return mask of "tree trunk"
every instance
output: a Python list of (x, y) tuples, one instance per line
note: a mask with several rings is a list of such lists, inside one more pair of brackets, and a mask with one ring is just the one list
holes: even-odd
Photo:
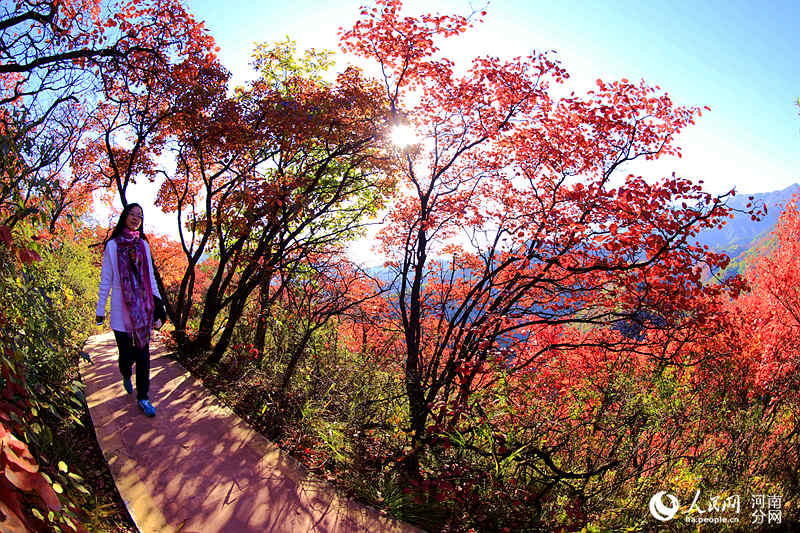
[(269, 291), (271, 280), (271, 275), (266, 275), (261, 282), (259, 296), (259, 309), (254, 340), (254, 346), (262, 356), (264, 351), (266, 332), (267, 334), (267, 322), (270, 311), (270, 302)]
[(212, 336), (217, 318), (222, 310), (221, 300), (222, 298), (222, 291), (221, 287), (225, 263), (221, 260), (217, 271), (207, 291), (203, 306), (203, 310), (198, 328), (195, 338), (189, 343), (193, 352), (204, 352), (210, 350), (212, 346)]
[(281, 383), (281, 393), (285, 393), (296, 370), (298, 364), (307, 346), (314, 329), (313, 327), (309, 326), (304, 333), (302, 338), (298, 345), (294, 349), (289, 362), (283, 376)]
[(245, 305), (247, 301), (247, 295), (233, 299), (229, 307), (227, 321), (218, 341), (214, 346), (212, 353), (206, 360), (206, 364), (211, 365), (218, 365), (221, 359), (230, 343), (234, 331), (243, 313)]

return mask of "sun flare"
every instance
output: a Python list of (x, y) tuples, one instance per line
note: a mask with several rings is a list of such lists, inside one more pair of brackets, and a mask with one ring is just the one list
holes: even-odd
[(391, 134), (391, 139), (393, 144), (399, 147), (407, 147), (411, 145), (417, 144), (419, 140), (413, 128), (410, 125), (402, 124), (394, 127)]

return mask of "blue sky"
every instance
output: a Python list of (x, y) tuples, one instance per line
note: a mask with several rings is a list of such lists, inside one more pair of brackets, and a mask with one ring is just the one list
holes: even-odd
[[(677, 104), (708, 106), (712, 108), (678, 139), (685, 157), (642, 168), (641, 173), (668, 174), (675, 169), (681, 175), (704, 180), (710, 192), (722, 192), (734, 186), (741, 192), (757, 192), (781, 189), (800, 180), (800, 118), (796, 100), (800, 93), (800, 1), (759, 2), (751, 1), (672, 2), (614, 1), (496, 1), (489, 4), (485, 22), (442, 49), (458, 61), (467, 61), (475, 55), (515, 56), (535, 50), (555, 50), (572, 76), (571, 85), (578, 92), (591, 87), (594, 79), (642, 79), (667, 91)], [(291, 3), (238, 0), (188, 0), (189, 8), (207, 25), (221, 47), (221, 59), (239, 83), (248, 77), (247, 64), (253, 43), (292, 37), (301, 49), (309, 47), (337, 48), (337, 28), (353, 23), (364, 1), (299, 0)], [(410, 15), (429, 11), (469, 13), (470, 1), (406, 1), (404, 11)], [(344, 65), (349, 59), (340, 55), (339, 64)], [(480, 9), (484, 4), (473, 1), (472, 6)]]

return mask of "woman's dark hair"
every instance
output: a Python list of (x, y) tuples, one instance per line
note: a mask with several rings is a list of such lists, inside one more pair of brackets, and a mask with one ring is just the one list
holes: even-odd
[[(104, 249), (108, 242), (112, 240), (122, 233), (126, 226), (125, 222), (130, 211), (135, 207), (139, 207), (143, 212), (143, 208), (137, 203), (128, 203), (123, 209), (116, 224), (109, 237), (103, 241)], [(140, 236), (143, 240), (147, 241), (146, 235), (145, 235), (143, 230), (144, 224), (143, 216), (141, 222), (138, 232)]]

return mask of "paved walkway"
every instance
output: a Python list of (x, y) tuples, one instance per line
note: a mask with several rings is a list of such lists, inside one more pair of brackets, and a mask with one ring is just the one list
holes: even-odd
[(227, 409), (178, 363), (168, 356), (162, 344), (155, 340), (151, 345), (151, 398), (157, 411), (156, 418), (147, 418), (139, 410), (134, 396), (124, 392), (117, 367), (117, 349), (111, 332), (89, 338), (85, 347), (93, 362), (81, 361), (80, 370), (86, 389), (87, 401), (100, 446), (107, 461), (120, 493), (140, 531), (165, 533), (334, 532), (419, 532), (411, 526), (382, 516), (375, 510), (349, 500), (324, 482), (309, 479), (303, 467)]

